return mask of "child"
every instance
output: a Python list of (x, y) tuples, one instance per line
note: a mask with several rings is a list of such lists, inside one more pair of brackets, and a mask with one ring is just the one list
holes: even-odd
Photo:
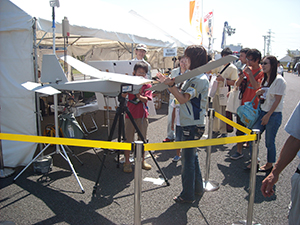
[[(129, 93), (128, 98), (127, 106), (134, 119), (134, 121), (137, 125), (144, 138), (146, 139), (147, 132), (147, 128), (149, 123), (148, 120), (148, 114), (149, 116), (147, 104), (148, 100), (152, 100), (152, 91), (147, 89), (151, 87), (151, 84), (144, 84), (141, 88), (138, 94), (134, 95)], [(127, 114), (125, 120), (125, 126), (126, 142), (130, 143), (134, 142), (135, 129)], [(145, 77), (148, 71), (148, 65), (144, 62), (139, 62), (135, 64), (133, 74), (135, 76), (141, 76)], [(123, 168), (123, 171), (127, 173), (131, 173), (132, 169), (130, 161), (129, 162), (130, 151), (124, 151), (125, 160)], [(142, 169), (149, 170), (151, 169), (151, 165), (150, 165), (144, 161), (144, 154), (143, 156)], [(126, 98), (127, 92), (121, 95)], [(137, 140), (142, 140), (139, 136)]]

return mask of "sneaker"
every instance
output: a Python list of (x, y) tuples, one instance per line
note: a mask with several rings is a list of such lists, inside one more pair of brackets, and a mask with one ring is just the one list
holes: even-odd
[(230, 157), (231, 159), (236, 160), (243, 157), (243, 154), (236, 152), (231, 156)]
[(173, 142), (175, 140), (173, 139), (166, 138), (162, 141), (165, 142)]
[(144, 161), (142, 163), (142, 169), (147, 170), (151, 170), (151, 168), (152, 168), (150, 164), (149, 164)]
[(177, 154), (173, 159), (172, 161), (174, 162), (178, 162), (181, 158), (181, 156), (177, 156)]
[(132, 173), (132, 170), (131, 163), (127, 164), (124, 164), (123, 167), (123, 172), (128, 173)]

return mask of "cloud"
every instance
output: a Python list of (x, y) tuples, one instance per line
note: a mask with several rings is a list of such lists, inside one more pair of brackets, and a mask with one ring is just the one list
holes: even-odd
[(300, 25), (295, 23), (291, 23), (289, 26), (296, 28), (300, 28)]

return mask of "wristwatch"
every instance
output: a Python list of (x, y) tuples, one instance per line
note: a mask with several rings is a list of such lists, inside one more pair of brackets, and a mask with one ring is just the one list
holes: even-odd
[(175, 86), (175, 82), (174, 81), (173, 85), (168, 85), (170, 88)]

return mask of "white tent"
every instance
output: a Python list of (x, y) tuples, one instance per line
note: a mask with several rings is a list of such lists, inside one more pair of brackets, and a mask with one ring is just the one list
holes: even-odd
[[(52, 10), (48, 1), (36, 0), (0, 0), (0, 47), (1, 51), (0, 62), (0, 105), (1, 109), (0, 114), (1, 132), (8, 133), (37, 135), (35, 108), (35, 97), (33, 93), (24, 89), (21, 84), (27, 81), (34, 81), (38, 79), (34, 74), (34, 62), (33, 57), (34, 53), (33, 42), (35, 36), (40, 45), (52, 46), (52, 24), (51, 20)], [(113, 48), (111, 47), (126, 46), (132, 49), (135, 44), (140, 43), (144, 43), (150, 47), (175, 47), (174, 40), (155, 30), (151, 30), (142, 22), (115, 6), (99, 1), (87, 0), (83, 1), (62, 0), (60, 7), (55, 9), (56, 15), (56, 21), (61, 21), (66, 15), (70, 22), (70, 34), (68, 51), (72, 52), (77, 51), (77, 55), (82, 55), (92, 50), (94, 45)], [(36, 148), (36, 144), (19, 142), (2, 141), (4, 164), (7, 167), (15, 167), (21, 165), (25, 165), (31, 160)], [(61, 24), (56, 22), (56, 46), (63, 46), (63, 40), (61, 37)], [(33, 26), (36, 21), (38, 31), (34, 32)]]
[(288, 55), (285, 56), (279, 60), (282, 64), (283, 63), (292, 62), (293, 60), (293, 58)]
[[(150, 47), (175, 47), (174, 40), (168, 37), (154, 28), (150, 28), (143, 22), (117, 6), (101, 1), (87, 0), (83, 1), (65, 0), (60, 0), (60, 7), (55, 9), (56, 31), (56, 46), (63, 47), (62, 28), (61, 24), (64, 17), (67, 17), (70, 22), (70, 36), (68, 39), (69, 46), (68, 51), (77, 55), (84, 55), (89, 51), (94, 48), (95, 45), (106, 48), (119, 48), (127, 44), (134, 44), (143, 43)], [(41, 38), (48, 31), (40, 45), (52, 45), (52, 11), (48, 1), (34, 0), (10, 0), (30, 15), (37, 18), (38, 28), (37, 39)], [(132, 46), (130, 45), (126, 47), (131, 50)]]
[[(0, 114), (1, 132), (6, 133), (21, 134), (36, 135), (36, 123), (34, 93), (28, 91), (20, 85), (27, 81), (34, 81), (33, 59), (32, 55), (33, 51), (33, 46), (32, 17), (19, 9), (9, 1), (1, 0), (0, 3), (0, 87)], [(18, 165), (25, 165), (31, 160), (36, 148), (36, 144), (25, 142), (2, 141), (2, 147), (4, 163), (5, 167), (14, 167)]]

